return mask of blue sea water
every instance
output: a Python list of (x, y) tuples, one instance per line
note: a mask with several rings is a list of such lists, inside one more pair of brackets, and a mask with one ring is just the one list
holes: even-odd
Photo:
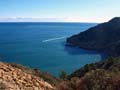
[(79, 48), (74, 48), (65, 46), (65, 42), (67, 37), (71, 37), (70, 36), (81, 32), (91, 27), (97, 25), (94, 23), (0, 23), (0, 56), (2, 61), (9, 62), (15, 62), (24, 65), (34, 68), (37, 68), (43, 71), (46, 71), (53, 74), (57, 76), (61, 70), (63, 70), (69, 73), (81, 67), (86, 64), (95, 62), (100, 60), (105, 57), (103, 56), (106, 54), (100, 52), (84, 50)]

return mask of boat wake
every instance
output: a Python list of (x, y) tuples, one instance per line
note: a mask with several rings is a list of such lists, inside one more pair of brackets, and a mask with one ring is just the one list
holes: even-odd
[(41, 41), (43, 42), (46, 42), (53, 41), (66, 38), (66, 36), (62, 37), (56, 38), (53, 38), (45, 40)]

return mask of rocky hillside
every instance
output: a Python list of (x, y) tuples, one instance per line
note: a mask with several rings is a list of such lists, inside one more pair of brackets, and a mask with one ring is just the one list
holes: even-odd
[(13, 65), (6, 63), (0, 62), (0, 90), (55, 90), (55, 88), (41, 77), (39, 77), (33, 74), (29, 73), (26, 72), (12, 64)]
[(87, 64), (83, 67), (77, 70), (70, 75), (69, 74), (69, 79), (73, 77), (79, 77), (80, 78), (90, 71), (100, 69), (102, 69), (111, 71), (115, 72), (113, 71), (120, 71), (120, 57), (116, 57), (116, 58), (111, 57), (105, 60), (100, 61), (95, 63)]
[(59, 90), (120, 90), (120, 58), (118, 57), (116, 58), (109, 58), (103, 61), (98, 62), (96, 63), (88, 64), (72, 73), (72, 74), (68, 76), (68, 80), (66, 80), (60, 83), (58, 89)]
[(87, 30), (76, 35), (74, 35), (67, 39), (67, 45), (76, 46), (78, 46), (82, 48), (93, 50), (105, 51), (106, 52), (110, 55), (115, 56), (120, 56), (120, 17), (116, 17), (114, 18), (108, 22), (102, 23), (103, 24), (98, 24), (98, 25)]

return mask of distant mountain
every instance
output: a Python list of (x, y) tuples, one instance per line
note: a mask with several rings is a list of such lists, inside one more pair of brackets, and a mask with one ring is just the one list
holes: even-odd
[(112, 19), (108, 22), (102, 23), (103, 24), (98, 24), (98, 25), (87, 30), (76, 35), (70, 36), (72, 37), (67, 38), (67, 45), (74, 46), (78, 46), (85, 49), (93, 50), (97, 50), (107, 52), (109, 55), (114, 56), (120, 56), (120, 17), (116, 17)]

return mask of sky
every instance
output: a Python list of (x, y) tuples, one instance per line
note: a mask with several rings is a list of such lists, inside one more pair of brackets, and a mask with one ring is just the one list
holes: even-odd
[(21, 22), (33, 22), (31, 21), (36, 22), (105, 22), (109, 20), (114, 17), (119, 17), (120, 15), (120, 0), (0, 0), (0, 22)]

